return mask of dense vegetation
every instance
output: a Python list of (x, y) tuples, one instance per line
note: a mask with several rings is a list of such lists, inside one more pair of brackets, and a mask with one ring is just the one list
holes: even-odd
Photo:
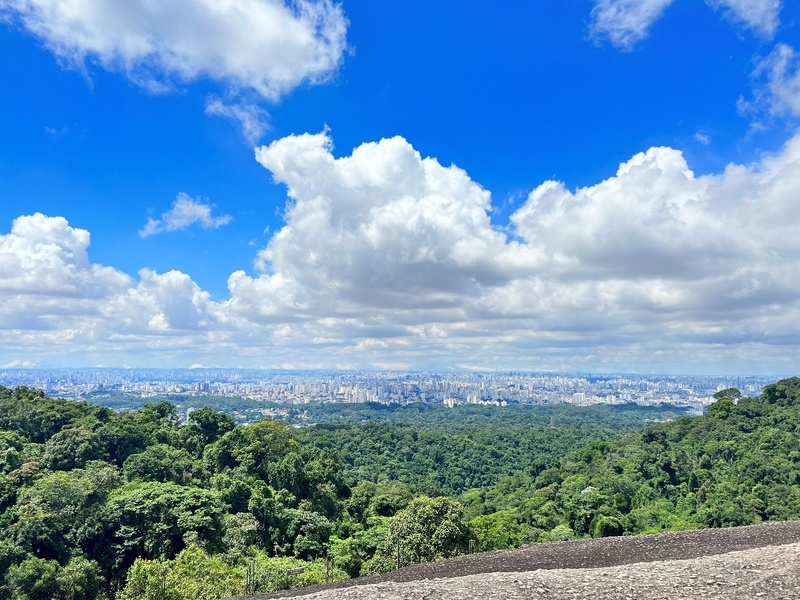
[(540, 540), (642, 533), (680, 529), (752, 524), (767, 520), (800, 519), (800, 378), (795, 377), (767, 386), (760, 398), (739, 398), (738, 390), (732, 389), (718, 393), (706, 416), (681, 418), (629, 434), (616, 442), (592, 442), (566, 456), (555, 467), (544, 470), (535, 478), (518, 474), (489, 489), (468, 491), (461, 497), (468, 515), (482, 515), (490, 522), (508, 514), (533, 528), (527, 532)]
[(586, 410), (562, 407), (481, 418), (480, 410), (423, 414), (428, 408), (417, 408), (366, 424), (331, 424), (299, 429), (269, 419), (240, 427), (228, 416), (205, 407), (193, 412), (187, 425), (178, 424), (174, 405), (161, 401), (123, 414), (85, 403), (50, 399), (30, 388), (0, 389), (0, 598), (142, 599), (199, 600), (271, 590), (392, 569), (412, 561), (429, 560), (466, 552), (472, 539), (479, 549), (505, 548), (527, 542), (697, 527), (712, 527), (800, 517), (800, 379), (792, 378), (767, 387), (759, 399), (739, 398), (736, 390), (726, 390), (705, 417), (683, 417), (630, 432), (645, 419), (660, 420), (662, 412), (610, 408)]
[(452, 409), (437, 405), (418, 404), (404, 407), (375, 405), (344, 405), (338, 414), (329, 406), (314, 407), (315, 416), (322, 421), (334, 421), (302, 429), (302, 439), (318, 447), (336, 451), (351, 481), (370, 481), (393, 480), (408, 484), (416, 492), (432, 496), (456, 496), (472, 488), (492, 486), (502, 478), (521, 471), (532, 476), (552, 465), (569, 451), (581, 446), (588, 440), (609, 440), (619, 436), (622, 431), (639, 429), (648, 423), (671, 420), (684, 413), (671, 407), (599, 406), (580, 408), (565, 404), (549, 406), (462, 406)]

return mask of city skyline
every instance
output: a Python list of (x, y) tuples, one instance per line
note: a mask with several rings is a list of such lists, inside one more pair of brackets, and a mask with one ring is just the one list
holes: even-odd
[(736, 388), (746, 397), (758, 396), (773, 379), (755, 376), (706, 376), (556, 373), (461, 373), (362, 371), (282, 371), (217, 369), (0, 369), (0, 384), (7, 387), (24, 386), (40, 389), (50, 396), (86, 401), (120, 410), (133, 410), (147, 403), (166, 399), (177, 407), (183, 420), (193, 410), (206, 405), (229, 412), (240, 422), (250, 422), (266, 417), (286, 416), (286, 410), (292, 406), (331, 404), (340, 405), (372, 403), (401, 406), (421, 403), (439, 405), (452, 409), (466, 405), (487, 405), (501, 408), (512, 405), (542, 405), (571, 404), (577, 406), (610, 405), (671, 406), (691, 414), (703, 414), (720, 390)]
[(800, 5), (776, 0), (583, 0), (571, 3), (410, 2), (390, 6), (354, 0), (248, 0), (232, 3), (180, 0), (162, 6), (142, 1), (88, 3), (83, 0), (0, 0), (0, 48), (8, 59), (0, 70), (0, 368), (59, 367), (198, 367), (428, 371), (622, 372), (776, 376), (794, 373), (800, 353), (800, 221), (800, 54), (797, 47)]

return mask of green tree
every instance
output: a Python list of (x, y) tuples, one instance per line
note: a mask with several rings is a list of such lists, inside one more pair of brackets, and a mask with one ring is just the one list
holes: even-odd
[(471, 520), (469, 527), (477, 543), (477, 550), (484, 551), (508, 548), (514, 548), (530, 541), (531, 532), (529, 527), (519, 522), (517, 511), (511, 510), (504, 510), (487, 515), (478, 516)]
[(737, 388), (733, 387), (731, 388), (727, 388), (719, 391), (714, 394), (713, 397), (718, 400), (722, 398), (730, 398), (735, 401), (737, 401), (742, 398), (741, 391)]
[(193, 477), (193, 460), (191, 456), (186, 450), (175, 448), (165, 444), (156, 444), (147, 447), (142, 452), (130, 455), (123, 464), (123, 472), (128, 480), (140, 479), (146, 481), (171, 482), (181, 484), (189, 483)]
[(210, 551), (222, 550), (222, 519), (226, 508), (215, 492), (199, 488), (182, 486), (173, 483), (145, 482), (136, 481), (125, 485), (111, 493), (105, 506), (102, 517), (105, 529), (101, 542), (107, 549), (101, 554), (115, 573), (121, 573), (132, 565), (136, 557), (165, 560), (174, 556), (188, 545), (187, 541), (195, 537)]
[(793, 406), (800, 403), (800, 377), (791, 377), (793, 378), (782, 379), (774, 384), (766, 385), (762, 393), (762, 398), (770, 404), (775, 404), (783, 406)]
[(20, 467), (22, 463), (22, 458), (21, 454), (24, 447), (25, 439), (13, 432), (9, 431), (0, 431), (0, 473), (7, 473)]
[(70, 559), (70, 562), (57, 573), (57, 579), (61, 595), (62, 600), (94, 600), (100, 597), (101, 591), (102, 578), (98, 564), (81, 556)]
[(104, 452), (101, 438), (93, 430), (86, 427), (72, 427), (63, 429), (53, 435), (45, 444), (43, 459), (44, 466), (52, 470), (62, 470), (66, 471), (83, 467), (88, 461), (102, 459)]
[(31, 486), (20, 493), (20, 499), (14, 509), (14, 518), (9, 526), (9, 530), (20, 547), (31, 553), (41, 557), (59, 560), (64, 564), (71, 552), (71, 548), (80, 546), (88, 537), (87, 525), (90, 521), (91, 498), (95, 488), (92, 482), (79, 471), (56, 472), (35, 481)]
[(180, 431), (186, 448), (196, 456), (201, 456), (205, 447), (217, 441), (221, 436), (235, 428), (235, 423), (230, 416), (207, 407), (203, 407), (191, 412), (188, 419), (189, 424)]
[(62, 591), (58, 579), (60, 567), (57, 561), (31, 557), (9, 568), (6, 577), (6, 582), (12, 600), (60, 600)]
[(413, 500), (406, 508), (401, 510), (390, 520), (388, 542), (389, 547), (383, 549), (384, 553), (394, 551), (399, 557), (400, 564), (435, 560), (459, 555), (466, 551), (469, 534), (468, 528), (463, 524), (464, 509), (460, 503), (446, 497), (431, 498), (422, 496)]
[(138, 558), (134, 563), (128, 574), (124, 590), (118, 596), (118, 600), (214, 600), (244, 593), (244, 578), (239, 571), (228, 565), (218, 557), (208, 555), (203, 549), (197, 546), (190, 546), (184, 550), (173, 560), (162, 562)]

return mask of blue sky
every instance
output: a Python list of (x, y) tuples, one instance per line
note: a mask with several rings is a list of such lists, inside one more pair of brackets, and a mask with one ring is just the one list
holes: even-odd
[(406, 2), (241, 0), (235, 3), (193, 0), (156, 4), (142, 0), (0, 0), (0, 194), (0, 366), (220, 366), (308, 368), (495, 369), (794, 374), (800, 349), (800, 226), (795, 215), (800, 198), (800, 6), (781, 0), (609, 0), (553, 2)]

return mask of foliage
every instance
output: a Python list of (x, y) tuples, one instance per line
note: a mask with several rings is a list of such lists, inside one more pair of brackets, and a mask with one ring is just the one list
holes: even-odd
[(789, 378), (766, 387), (760, 398), (743, 398), (737, 389), (720, 390), (707, 416), (688, 418), (662, 408), (553, 406), (457, 407), (314, 406), (285, 409), (290, 418), (316, 419), (326, 424), (299, 429), (270, 419), (239, 426), (229, 416), (204, 407), (190, 413), (187, 425), (179, 423), (175, 406), (164, 400), (122, 413), (84, 403), (48, 398), (33, 388), (0, 388), (0, 598), (68, 598), (72, 600), (201, 599), (248, 593), (261, 593), (393, 569), (411, 562), (444, 558), (470, 551), (506, 548), (528, 543), (800, 518), (800, 378)]
[(397, 566), (446, 558), (465, 553), (468, 547), (469, 531), (463, 522), (464, 510), (460, 503), (446, 497), (431, 498), (423, 496), (414, 499), (406, 508), (401, 510), (390, 520), (388, 536), (377, 552), (388, 557), (396, 557)]
[[(344, 467), (354, 481), (401, 481), (418, 493), (455, 496), (470, 489), (488, 487), (521, 469), (533, 476), (557, 462), (564, 454), (591, 439), (609, 440), (619, 436), (622, 431), (639, 428), (649, 421), (675, 417), (678, 413), (632, 406), (614, 407), (601, 406), (584, 408), (569, 406), (511, 406), (502, 408), (487, 406), (468, 406), (451, 409), (430, 405), (423, 405), (393, 408), (376, 405), (372, 413), (363, 408), (354, 415), (371, 417), (367, 423), (326, 424), (301, 430), (303, 440), (320, 448), (335, 448)], [(348, 406), (342, 410), (357, 410)]]
[(118, 600), (212, 600), (244, 593), (245, 580), (238, 571), (228, 565), (218, 557), (210, 556), (202, 549), (197, 546), (190, 546), (178, 554), (175, 559), (162, 562), (137, 558), (128, 573), (125, 589), (118, 596)]
[(521, 521), (543, 531), (538, 540), (568, 539), (572, 537), (616, 535), (704, 527), (717, 527), (752, 524), (767, 520), (800, 518), (800, 411), (800, 378), (791, 378), (766, 387), (761, 398), (742, 398), (735, 402), (736, 390), (724, 390), (705, 417), (682, 418), (630, 434), (615, 443), (592, 442), (560, 459), (556, 468), (543, 470), (536, 477), (516, 476), (514, 492), (498, 493), (497, 487), (463, 495), (470, 514), (488, 514), (512, 509)]
[(57, 561), (30, 557), (20, 563), (9, 568), (6, 577), (6, 583), (12, 600), (38, 600), (42, 599), (51, 600), (59, 597), (60, 589), (57, 576), (60, 568)]
[(477, 543), (477, 550), (484, 551), (518, 547), (532, 540), (532, 532), (530, 526), (520, 522), (518, 512), (513, 510), (501, 510), (490, 514), (478, 516), (471, 520), (469, 524), (470, 529)]
[(113, 557), (113, 562), (109, 565), (115, 572), (127, 569), (137, 557), (162, 560), (176, 555), (195, 539), (211, 550), (219, 550), (221, 546), (223, 515), (226, 509), (215, 492), (196, 487), (182, 486), (172, 483), (134, 481), (111, 492), (102, 514), (103, 540), (108, 546), (104, 557)]

